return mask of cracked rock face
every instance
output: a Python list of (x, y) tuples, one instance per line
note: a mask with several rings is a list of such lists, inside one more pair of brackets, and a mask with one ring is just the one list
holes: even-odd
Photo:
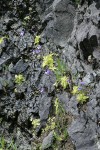
[[(100, 119), (99, 120), (100, 112), (100, 105), (99, 101), (100, 99), (100, 95), (98, 90), (100, 90), (100, 75), (98, 71), (100, 72), (100, 60), (93, 54), (97, 54), (99, 57), (100, 51), (100, 32), (99, 28), (100, 22), (100, 12), (96, 7), (96, 3), (94, 2), (88, 8), (86, 3), (81, 7), (79, 8), (75, 18), (73, 31), (71, 35), (69, 48), (65, 50), (65, 56), (74, 74), (79, 73), (79, 72), (85, 74), (83, 81), (87, 83), (90, 87), (92, 87), (91, 91), (89, 95), (90, 98), (88, 103), (86, 104), (86, 108), (84, 109), (81, 108), (79, 112), (77, 113), (72, 112), (74, 116), (76, 115), (77, 116), (75, 120), (74, 120), (69, 128), (69, 134), (71, 137), (75, 145), (77, 150), (99, 150), (100, 148), (100, 138), (99, 140), (100, 133), (100, 129), (99, 131), (100, 125), (99, 123)], [(88, 60), (89, 56), (91, 56), (91, 61)], [(71, 60), (71, 58), (73, 58), (73, 65)], [(78, 70), (80, 66), (83, 69)], [(96, 80), (98, 76), (99, 80)], [(75, 69), (76, 67), (77, 71)], [(74, 100), (73, 103), (75, 103)]]
[[(68, 40), (64, 46), (65, 47), (61, 49), (63, 52), (64, 58), (68, 64), (72, 72), (73, 75), (78, 74), (77, 78), (81, 78), (79, 74), (83, 74), (82, 80), (87, 84), (85, 85), (92, 87), (89, 94), (90, 99), (87, 103), (85, 107), (78, 108), (78, 104), (75, 98), (76, 97), (69, 98), (67, 93), (62, 93), (62, 94), (58, 96), (64, 105), (65, 108), (67, 112), (71, 112), (71, 113), (76, 119), (72, 121), (72, 123), (68, 130), (74, 144), (76, 148), (76, 150), (99, 150), (100, 148), (100, 122), (99, 124), (100, 118), (100, 102), (99, 104), (100, 96), (100, 61), (99, 57), (100, 53), (100, 12), (98, 8), (99, 8), (99, 1), (91, 2), (87, 2), (78, 8), (74, 21), (74, 25), (74, 29), (72, 24), (72, 30), (68, 31), (70, 32), (72, 31), (71, 36)], [(64, 42), (65, 33), (67, 36), (67, 32), (63, 33), (61, 32), (66, 31), (65, 27), (65, 24), (68, 25), (67, 22), (64, 24), (63, 31), (61, 27), (59, 29), (59, 20), (60, 20), (62, 27), (65, 20), (63, 17), (64, 14), (64, 17), (68, 18), (67, 14), (67, 10), (69, 11), (69, 5), (70, 5), (68, 1), (57, 1), (55, 0), (53, 3), (53, 14), (52, 12), (48, 13), (46, 18), (47, 20), (47, 24), (45, 34), (50, 38), (54, 39), (54, 42), (58, 45), (62, 46), (61, 40), (62, 41)], [(51, 30), (51, 26), (52, 27), (52, 35), (51, 38), (48, 34)], [(73, 18), (74, 17), (74, 10), (72, 14), (71, 11), (68, 15), (71, 14)], [(58, 28), (58, 34), (57, 32), (54, 33), (53, 31), (57, 29)], [(73, 22), (72, 18), (69, 22), (69, 24)], [(63, 24), (62, 22), (60, 19), (63, 19)], [(59, 37), (59, 33), (62, 35)], [(67, 6), (68, 10), (66, 7)]]
[[(2, 9), (0, 12), (0, 37), (8, 36), (4, 40), (0, 46), (0, 117), (4, 119), (0, 123), (0, 136), (5, 135), (9, 141), (13, 135), (13, 137), (18, 147), (18, 150), (31, 150), (32, 148), (30, 143), (35, 141), (30, 130), (31, 126), (30, 118), (40, 118), (41, 122), (41, 125), (37, 132), (39, 134), (42, 127), (46, 122), (50, 113), (50, 110), (54, 96), (58, 96), (59, 99), (62, 103), (67, 113), (71, 114), (73, 117), (72, 123), (69, 125), (68, 132), (74, 145), (76, 150), (100, 150), (100, 14), (99, 7), (100, 3), (98, 0), (92, 1), (87, 0), (87, 1), (82, 0), (82, 4), (76, 11), (74, 5), (71, 0), (39, 0), (38, 2), (34, 0), (33, 1), (29, 0), (29, 2), (23, 0), (19, 0), (13, 3), (12, 5), (11, 0), (7, 1), (9, 2), (1, 3)], [(90, 89), (89, 96), (89, 101), (85, 105), (81, 106), (77, 103), (76, 97), (71, 95), (65, 91), (61, 92), (56, 95), (55, 90), (54, 84), (56, 80), (53, 71), (49, 76), (45, 74), (45, 70), (41, 68), (42, 61), (41, 56), (48, 52), (54, 52), (59, 54), (66, 63), (70, 69), (72, 76), (76, 76), (77, 80), (74, 81), (75, 84), (79, 82), (81, 78)], [(41, 34), (41, 44), (42, 46), (39, 54), (33, 52), (35, 48), (33, 42), (36, 35)], [(15, 84), (15, 74), (24, 74), (25, 82), (20, 85)], [(25, 16), (30, 16), (30, 20), (25, 20)]]
[[(62, 93), (59, 97), (59, 98), (62, 102), (67, 112), (71, 112), (71, 114), (76, 118), (72, 122), (71, 126), (69, 127), (68, 131), (76, 148), (76, 150), (99, 150), (100, 148), (100, 116), (100, 102), (99, 104), (100, 96), (100, 61), (99, 57), (100, 53), (100, 18), (99, 3), (98, 1), (92, 2), (93, 1), (87, 3), (83, 3), (83, 6), (80, 6), (77, 11), (74, 21), (74, 26), (73, 24), (73, 20), (75, 13), (74, 9), (72, 5), (70, 7), (70, 2), (68, 1), (55, 0), (51, 6), (50, 9), (46, 8), (46, 14), (47, 14), (44, 20), (43, 21), (47, 23), (45, 28), (44, 35), (54, 40), (54, 44), (59, 45), (65, 47), (61, 49), (63, 52), (64, 58), (68, 64), (71, 70), (72, 74), (78, 74), (76, 78), (80, 78), (79, 74), (83, 74), (82, 80), (86, 83), (87, 86), (90, 86), (91, 89), (89, 95), (90, 98), (85, 107), (86, 108), (83, 107), (79, 108), (76, 100), (75, 97), (69, 98), (67, 93)], [(71, 34), (70, 38), (68, 39), (69, 35)], [(64, 41), (69, 41), (65, 43)]]
[(56, 44), (60, 43), (62, 46), (65, 45), (66, 42), (71, 33), (73, 28), (73, 24), (75, 13), (75, 8), (72, 4), (70, 0), (62, 0), (64, 1), (60, 0), (54, 0), (53, 3), (51, 3), (50, 7), (48, 3), (49, 8), (48, 6), (43, 14), (43, 16), (41, 16), (43, 24), (46, 24), (45, 30), (43, 31), (43, 35), (47, 37), (47, 38), (51, 38)]

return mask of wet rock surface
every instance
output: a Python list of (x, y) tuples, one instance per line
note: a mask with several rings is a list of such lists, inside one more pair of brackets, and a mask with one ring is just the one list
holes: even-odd
[[(99, 1), (84, 2), (76, 10), (75, 3), (69, 0), (41, 0), (37, 1), (33, 0), (21, 0), (15, 1), (8, 0), (10, 1), (0, 2), (0, 38), (4, 37), (0, 45), (0, 119), (1, 117), (0, 126), (0, 136), (4, 135), (9, 142), (12, 136), (19, 150), (33, 150), (32, 142), (34, 142), (34, 137), (31, 130), (31, 123), (30, 118), (40, 118), (41, 122), (40, 128), (38, 129), (37, 134), (40, 134), (41, 129), (48, 119), (52, 105), (52, 101), (56, 95), (62, 103), (67, 113), (71, 114), (73, 117), (72, 122), (69, 126), (68, 130), (69, 136), (76, 150), (100, 150), (100, 56), (100, 20)], [(52, 71), (50, 75), (46, 75), (41, 66), (42, 63), (41, 56), (49, 52), (54, 52), (59, 54), (70, 68), (71, 75), (76, 77), (75, 83), (82, 79), (89, 88), (89, 101), (82, 106), (78, 104), (76, 97), (71, 95), (67, 92), (62, 90), (57, 93), (56, 94), (54, 84), (56, 80)], [(41, 35), (41, 48), (39, 54), (38, 51), (33, 52), (36, 48), (34, 44), (35, 35)], [(19, 74), (22, 74), (26, 81), (19, 85), (15, 83), (15, 75)], [(69, 146), (69, 150), (75, 149)], [(64, 149), (68, 149), (67, 145)]]

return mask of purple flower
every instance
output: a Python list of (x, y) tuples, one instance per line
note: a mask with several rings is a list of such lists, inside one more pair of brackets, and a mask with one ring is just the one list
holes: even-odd
[(38, 49), (32, 51), (34, 56), (34, 54), (39, 54), (41, 51)]
[(45, 89), (42, 87), (40, 90), (41, 94), (45, 92)]
[(38, 45), (37, 48), (38, 49), (40, 50), (41, 49), (41, 45)]
[(50, 75), (51, 74), (51, 70), (47, 69), (45, 72), (46, 75)]
[(70, 84), (70, 79), (67, 80), (68, 84)]
[(23, 31), (21, 31), (20, 34), (20, 36), (23, 36), (25, 32)]
[(35, 52), (37, 54), (39, 54), (41, 51), (38, 49), (36, 49)]
[(82, 87), (78, 87), (78, 90), (81, 91), (82, 89)]
[(84, 85), (86, 84), (82, 81), (81, 80), (80, 85)]
[(34, 56), (35, 53), (35, 50), (32, 51)]

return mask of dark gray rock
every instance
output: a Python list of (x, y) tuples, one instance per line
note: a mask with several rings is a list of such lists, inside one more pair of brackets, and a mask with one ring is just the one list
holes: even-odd
[(51, 131), (48, 135), (48, 136), (43, 139), (42, 146), (42, 150), (44, 150), (52, 146), (53, 140), (53, 135), (54, 131)]
[(1, 67), (4, 63), (6, 65), (9, 61), (10, 63), (11, 58), (12, 59), (11, 55), (10, 57), (7, 55), (5, 55), (1, 57), (0, 60), (0, 65)]
[(72, 6), (71, 2), (68, 0), (67, 1), (65, 0), (64, 1), (60, 0), (54, 0), (54, 2), (49, 6), (48, 7), (45, 12), (42, 16), (43, 20), (43, 22), (47, 22), (45, 23), (47, 24), (44, 32), (43, 35), (45, 34), (46, 37), (51, 38), (52, 38), (52, 39), (56, 44), (61, 45), (65, 45), (66, 43), (66, 41), (70, 35), (71, 32), (73, 28), (73, 21), (75, 14), (75, 10), (74, 6)]
[(25, 60), (21, 59), (20, 59), (13, 68), (11, 68), (10, 72), (11, 70), (11, 72), (16, 74), (23, 73), (25, 70), (26, 72), (27, 67), (28, 69), (29, 64), (23, 61)]
[[(17, 2), (13, 0), (13, 4), (9, 1), (0, 3), (2, 7), (3, 11), (0, 11), (0, 31), (0, 37), (7, 35), (9, 38), (4, 41), (0, 46), (1, 47), (0, 54), (0, 117), (3, 116), (3, 120), (0, 124), (0, 138), (2, 133), (6, 137), (12, 137), (14, 134), (14, 138), (19, 150), (31, 150), (32, 148), (30, 143), (32, 135), (30, 130), (31, 125), (30, 118), (40, 118), (41, 122), (45, 124), (50, 112), (52, 98), (57, 96), (62, 103), (66, 111), (67, 112), (72, 114), (73, 118), (72, 124), (68, 128), (69, 135), (71, 139), (75, 146), (76, 150), (100, 150), (100, 140), (99, 142), (100, 134), (100, 84), (100, 41), (99, 32), (100, 22), (99, 1), (95, 0), (95, 2), (88, 0), (82, 0), (81, 5), (78, 6), (77, 13), (71, 0), (40, 0), (26, 1), (22, 0)], [(55, 81), (55, 77), (53, 73), (49, 76), (44, 73), (45, 71), (41, 66), (42, 61), (41, 56), (51, 52), (59, 54), (60, 57), (62, 57), (68, 66), (70, 71), (73, 76), (74, 84), (78, 85), (80, 80), (81, 80), (87, 83), (88, 87), (86, 90), (89, 90), (89, 100), (86, 104), (82, 105), (78, 104), (76, 97), (62, 90), (57, 94), (56, 94), (54, 85)], [(41, 34), (41, 43), (43, 47), (41, 53), (33, 56), (32, 51), (35, 48), (34, 43), (34, 37)], [(14, 73), (24, 73), (26, 80), (21, 86), (14, 84)], [(43, 140), (43, 145), (47, 146), (52, 144), (52, 138), (51, 133)], [(30, 20), (23, 23), (25, 16), (30, 16)], [(88, 61), (89, 56), (91, 56), (92, 60)], [(41, 94), (41, 88), (44, 88), (44, 92), (43, 90)], [(23, 36), (20, 32), (24, 31)], [(16, 88), (17, 88), (17, 92), (14, 92)], [(95, 66), (93, 70), (93, 64)], [(13, 9), (11, 12), (11, 7)]]
[(75, 145), (77, 150), (85, 150), (83, 149), (90, 150), (99, 150), (98, 145), (97, 147), (97, 142), (99, 142), (97, 133), (96, 132), (95, 128), (96, 124), (91, 121), (87, 123), (86, 124), (86, 119), (78, 119), (74, 121), (71, 126), (68, 130), (69, 134), (70, 134)]
[(48, 97), (47, 94), (43, 94), (41, 98), (40, 97), (39, 111), (39, 115), (41, 120), (47, 120), (48, 116), (49, 116), (51, 103), (52, 97)]
[[(95, 3), (91, 4), (93, 5), (90, 5), (88, 9), (86, 9), (87, 6), (85, 5), (80, 9), (76, 16), (77, 16), (75, 22), (74, 30), (73, 30), (71, 38), (71, 42), (74, 43), (75, 43), (75, 36), (78, 43), (78, 45), (79, 47), (77, 48), (81, 49), (82, 54), (85, 60), (86, 59), (87, 59), (89, 55), (92, 55), (93, 51), (94, 49), (95, 51), (95, 46), (96, 48), (99, 44), (99, 35), (98, 26), (98, 22), (100, 18), (99, 17), (99, 10), (95, 7)], [(82, 19), (83, 17), (84, 15), (84, 19), (83, 21)], [(82, 12), (84, 12), (84, 14), (83, 16)], [(80, 22), (78, 22), (81, 20), (82, 20), (80, 24)], [(93, 20), (94, 24), (92, 22)]]
[(77, 116), (78, 116), (78, 110), (77, 106), (78, 102), (77, 103), (76, 99), (74, 95), (71, 99), (70, 96), (67, 92), (64, 92), (57, 95), (58, 98), (61, 102), (66, 111), (66, 112), (70, 112), (72, 115)]
[[(100, 150), (99, 131), (98, 117), (100, 109), (98, 102), (98, 99), (100, 99), (100, 94), (96, 94), (99, 92), (99, 84), (98, 80), (96, 83), (97, 73), (99, 77), (99, 75), (97, 70), (93, 71), (92, 64), (89, 62), (84, 61), (84, 59), (88, 61), (88, 57), (89, 55), (93, 55), (98, 63), (99, 65), (99, 57), (98, 59), (99, 54), (99, 50), (97, 51), (99, 48), (100, 43), (99, 38), (99, 30), (98, 26), (99, 18), (99, 12), (97, 8), (95, 7), (95, 3), (91, 4), (88, 8), (86, 4), (79, 8), (74, 24), (74, 28), (70, 39), (68, 43), (76, 49), (76, 55), (74, 49), (69, 47), (65, 53), (66, 55), (66, 60), (68, 57), (68, 63), (71, 68), (73, 72), (71, 73), (76, 74), (76, 73), (77, 72), (73, 71), (73, 68), (77, 69), (78, 74), (81, 70), (85, 73), (85, 74), (82, 80), (86, 83), (86, 85), (90, 86), (89, 95), (89, 102), (87, 102), (86, 106), (82, 107), (77, 107), (78, 105), (74, 107), (72, 106), (74, 106), (75, 102), (71, 101), (74, 103), (69, 103), (68, 108), (69, 106), (70, 110), (75, 117), (76, 115), (76, 118), (72, 123), (68, 130), (69, 134), (71, 137), (74, 144), (75, 144), (76, 150)], [(77, 50), (79, 50), (79, 53), (77, 58), (77, 56)], [(95, 86), (97, 86), (98, 90), (96, 90)], [(73, 98), (73, 96), (70, 100), (70, 102)], [(72, 50), (72, 53), (69, 51)], [(75, 108), (79, 109), (74, 110)], [(72, 61), (71, 63), (71, 59), (72, 57)], [(78, 59), (78, 63), (76, 63), (77, 61)], [(98, 69), (99, 71), (99, 67), (98, 65)], [(77, 114), (76, 111), (76, 110), (77, 110)], [(74, 111), (73, 111), (73, 107)]]
[(56, 79), (53, 72), (51, 70), (51, 74), (49, 75), (44, 74), (42, 77), (41, 82), (41, 84), (42, 86), (47, 88), (48, 93), (52, 93), (54, 90), (55, 89), (54, 84), (56, 81)]

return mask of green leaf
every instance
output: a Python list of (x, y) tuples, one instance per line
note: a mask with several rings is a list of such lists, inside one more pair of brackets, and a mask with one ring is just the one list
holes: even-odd
[(0, 44), (2, 44), (4, 40), (4, 37), (1, 37), (0, 40)]
[(40, 40), (40, 36), (36, 36), (35, 39), (34, 44), (37, 45), (39, 44)]

